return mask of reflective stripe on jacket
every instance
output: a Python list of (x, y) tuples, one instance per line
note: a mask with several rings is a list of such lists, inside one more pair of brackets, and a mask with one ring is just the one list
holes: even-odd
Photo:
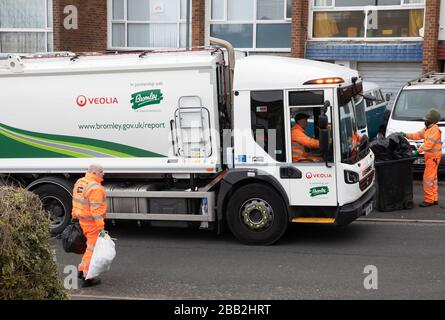
[(310, 161), (320, 161), (321, 159), (320, 157), (314, 156), (307, 152), (307, 149), (319, 149), (319, 141), (315, 139), (308, 137), (305, 133), (304, 129), (297, 123), (292, 129), (292, 156), (293, 162)]
[(77, 218), (82, 224), (93, 224), (103, 228), (105, 215), (107, 207), (106, 202), (106, 195), (105, 190), (100, 183), (100, 179), (95, 175), (87, 173), (87, 175), (76, 182), (73, 192), (73, 209), (72, 214), (73, 218)]
[(413, 134), (406, 134), (406, 137), (411, 140), (424, 140), (424, 144), (418, 149), (418, 152), (421, 153), (429, 154), (437, 156), (441, 156), (442, 152), (442, 134), (440, 129), (436, 124), (432, 124), (429, 128), (425, 128), (418, 132)]

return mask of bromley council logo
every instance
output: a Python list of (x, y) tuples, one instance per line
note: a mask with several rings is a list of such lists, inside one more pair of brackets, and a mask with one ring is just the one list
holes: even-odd
[(81, 95), (77, 97), (76, 102), (79, 107), (82, 108), (86, 107), (88, 105), (110, 105), (119, 104), (118, 98), (116, 97), (95, 97), (91, 98), (84, 95)]
[(164, 98), (163, 94), (160, 89), (155, 89), (157, 90), (150, 90), (142, 91), (135, 93), (131, 95), (131, 99), (130, 101), (132, 105), (132, 109), (136, 110), (149, 105), (156, 105), (161, 103)]

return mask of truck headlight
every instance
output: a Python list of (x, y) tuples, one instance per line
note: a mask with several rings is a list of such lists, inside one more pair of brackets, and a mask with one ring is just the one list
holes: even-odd
[(344, 177), (345, 179), (345, 183), (348, 184), (354, 184), (359, 182), (359, 174), (355, 172), (345, 170), (344, 173), (345, 173)]

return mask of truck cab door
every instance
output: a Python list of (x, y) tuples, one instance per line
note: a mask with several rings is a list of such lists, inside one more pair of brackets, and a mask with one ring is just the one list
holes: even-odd
[(305, 147), (305, 151), (310, 157), (295, 158), (295, 145), (301, 147), (301, 145), (295, 144), (297, 135), (293, 132), (300, 129), (301, 126), (295, 121), (295, 117), (299, 114), (303, 113), (309, 116), (304, 133), (307, 137), (318, 140), (319, 136), (318, 117), (324, 109), (325, 102), (329, 101), (331, 106), (334, 106), (333, 89), (318, 89), (290, 90), (286, 92), (285, 120), (286, 124), (286, 146), (288, 163), (286, 168), (282, 168), (282, 178), (288, 178), (290, 185), (290, 206), (337, 206), (336, 169), (334, 161), (332, 115), (332, 107), (328, 107), (326, 111), (329, 122), (330, 149), (327, 161), (323, 160), (319, 150)]

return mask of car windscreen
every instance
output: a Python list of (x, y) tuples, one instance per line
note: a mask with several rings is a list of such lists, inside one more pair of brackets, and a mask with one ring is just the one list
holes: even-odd
[(423, 118), (430, 108), (435, 108), (439, 110), (442, 116), (442, 120), (445, 120), (445, 89), (417, 89), (413, 90), (408, 90), (402, 91), (394, 108), (393, 119), (397, 120), (418, 121), (423, 121)]

